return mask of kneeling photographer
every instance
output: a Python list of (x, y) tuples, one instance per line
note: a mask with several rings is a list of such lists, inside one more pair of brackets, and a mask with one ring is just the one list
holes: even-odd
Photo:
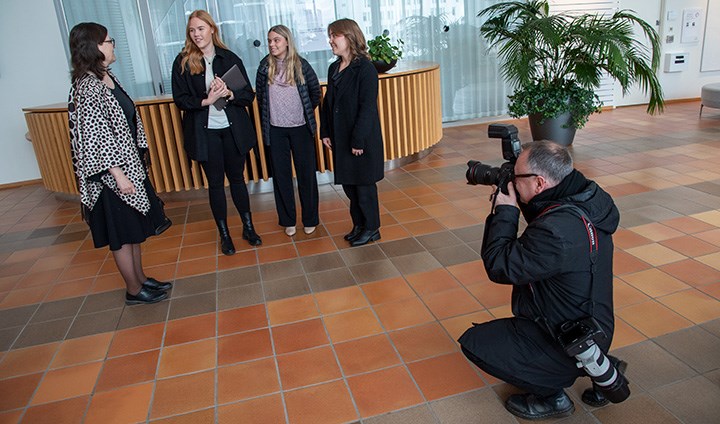
[[(503, 138), (503, 156), (510, 162), (497, 169), (471, 160), (467, 177), (470, 184), (499, 185), (498, 189), (492, 197), (493, 209), (486, 220), (481, 256), (488, 275), (495, 284), (512, 284), (512, 317), (473, 325), (459, 339), (463, 351), (468, 358), (484, 371), (527, 392), (510, 396), (505, 403), (506, 409), (515, 415), (530, 420), (571, 415), (575, 406), (563, 389), (571, 386), (578, 377), (590, 376), (594, 386), (583, 394), (583, 401), (594, 406), (625, 400), (630, 393), (623, 372), (625, 363), (605, 356), (610, 346), (614, 329), (612, 283), (613, 235), (619, 223), (619, 213), (610, 195), (573, 168), (572, 157), (565, 147), (546, 141), (531, 142), (521, 147), (513, 125), (490, 125), (490, 137)], [(518, 223), (521, 211), (527, 223), (527, 229), (518, 237)]]

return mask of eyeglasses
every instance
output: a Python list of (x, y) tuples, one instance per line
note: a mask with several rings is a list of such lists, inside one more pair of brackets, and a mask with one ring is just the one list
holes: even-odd
[(114, 38), (110, 38), (109, 40), (106, 40), (99, 44), (111, 43), (114, 48), (116, 44), (116, 43)]
[(525, 174), (516, 174), (514, 175), (514, 179), (520, 178), (535, 177), (539, 176), (538, 174), (532, 173), (527, 173)]

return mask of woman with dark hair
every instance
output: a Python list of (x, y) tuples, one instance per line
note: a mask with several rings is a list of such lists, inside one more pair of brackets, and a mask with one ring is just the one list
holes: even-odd
[[(249, 83), (236, 90), (229, 89), (221, 77), (236, 64), (245, 80), (249, 82), (246, 70), (240, 58), (227, 48), (220, 38), (219, 29), (207, 11), (197, 10), (190, 14), (186, 28), (185, 45), (173, 63), (172, 74), (172, 90), (175, 104), (185, 112), (182, 118), (185, 150), (190, 158), (199, 162), (205, 173), (208, 182), (210, 207), (219, 232), (222, 252), (226, 255), (235, 254), (235, 247), (231, 238), (227, 222), (227, 205), (224, 183), (226, 175), (229, 181), (231, 196), (243, 222), (242, 237), (253, 246), (262, 245), (262, 240), (254, 229), (250, 209), (249, 196), (244, 177), (246, 155), (257, 143), (254, 129), (246, 108), (252, 104), (255, 95)], [(224, 98), (226, 102), (223, 109), (216, 109), (215, 103)]]
[(280, 226), (285, 227), (285, 233), (292, 237), (296, 232), (296, 213), (295, 198), (292, 177), (292, 164), (294, 160), (302, 212), (302, 221), (305, 234), (312, 234), (319, 222), (318, 209), (319, 200), (316, 173), (317, 167), (315, 141), (316, 124), (314, 110), (319, 105), (321, 98), (321, 90), (316, 74), (308, 62), (298, 55), (291, 31), (285, 25), (272, 26), (268, 33), (269, 54), (260, 63), (256, 78), (256, 88), (264, 143), (270, 147), (275, 201)]
[[(115, 61), (114, 49), (115, 40), (109, 37), (106, 27), (96, 23), (80, 23), (71, 30), (69, 38), (72, 66), (72, 83), (68, 107), (72, 157), (82, 204), (83, 216), (89, 225), (95, 247), (109, 246), (120, 273), (127, 287), (126, 304), (154, 303), (167, 298), (171, 283), (163, 283), (145, 275), (142, 265), (140, 244), (148, 237), (156, 234), (156, 225), (151, 218), (155, 215), (163, 215), (153, 188), (149, 181), (142, 157), (148, 146), (142, 123), (133, 102), (110, 71), (108, 66)], [(169, 226), (169, 220), (165, 219), (164, 227)]]
[(338, 58), (329, 66), (327, 90), (321, 108), (321, 137), (324, 145), (332, 150), (335, 184), (341, 184), (350, 201), (350, 213), (354, 228), (343, 237), (353, 246), (360, 246), (380, 239), (380, 222), (378, 196), (376, 183), (384, 178), (384, 150), (377, 104), (378, 90), (378, 74), (369, 59), (364, 35), (355, 21), (348, 19), (339, 19), (328, 26), (329, 42), (333, 52)]

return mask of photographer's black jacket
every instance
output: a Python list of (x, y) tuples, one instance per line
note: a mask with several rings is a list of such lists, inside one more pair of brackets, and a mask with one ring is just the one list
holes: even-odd
[[(619, 213), (611, 197), (595, 183), (586, 179), (579, 171), (574, 171), (557, 186), (541, 193), (521, 207), (528, 226), (518, 238), (518, 222), (520, 210), (514, 206), (500, 205), (486, 220), (482, 251), (482, 257), (489, 278), (496, 283), (513, 285), (512, 308), (515, 317), (483, 324), (471, 328), (459, 340), (463, 346), (488, 364), (511, 373), (528, 382), (545, 387), (568, 387), (581, 372), (548, 333), (543, 322), (543, 316), (555, 332), (563, 322), (578, 320), (591, 314), (591, 281), (595, 291), (593, 314), (609, 338), (598, 344), (605, 353), (609, 349), (614, 328), (612, 288), (613, 280), (612, 264), (613, 252), (612, 235), (619, 224)], [(590, 244), (587, 230), (582, 220), (572, 208), (556, 208), (567, 204), (579, 207), (596, 228), (599, 253), (595, 276), (591, 279)]]

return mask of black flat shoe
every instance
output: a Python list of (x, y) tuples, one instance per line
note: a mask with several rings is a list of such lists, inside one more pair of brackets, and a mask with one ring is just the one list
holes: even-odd
[(350, 232), (343, 236), (346, 241), (351, 241), (357, 237), (363, 231), (363, 227), (359, 226), (354, 226), (351, 232)]
[(148, 277), (146, 281), (143, 283), (143, 287), (151, 290), (158, 291), (166, 291), (170, 290), (173, 286), (173, 284), (168, 282), (163, 282), (159, 281), (152, 277)]
[(364, 245), (371, 241), (376, 241), (381, 238), (380, 234), (379, 229), (375, 230), (365, 230), (350, 242), (351, 246), (355, 247)]
[(533, 394), (519, 394), (511, 395), (505, 403), (506, 409), (514, 415), (529, 420), (538, 420), (556, 417), (564, 417), (572, 415), (575, 409), (572, 401), (564, 391), (560, 391), (557, 395), (543, 397)]
[(132, 295), (126, 292), (126, 298), (125, 305), (146, 304), (150, 304), (162, 301), (168, 297), (168, 293), (163, 291), (156, 291), (148, 289), (144, 287), (136, 295)]

